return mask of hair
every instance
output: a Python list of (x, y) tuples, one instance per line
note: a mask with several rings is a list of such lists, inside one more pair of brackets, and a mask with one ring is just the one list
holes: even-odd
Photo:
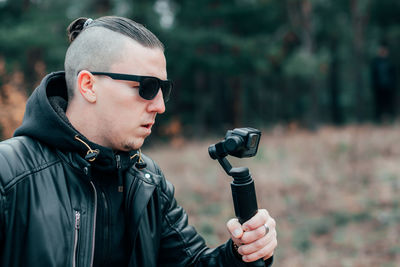
[(64, 66), (65, 68), (65, 74), (68, 91), (68, 99), (71, 100), (74, 94), (75, 86), (78, 73), (82, 70), (103, 71), (109, 71), (110, 66), (115, 62), (123, 59), (123, 48), (129, 38), (135, 41), (141, 45), (148, 48), (157, 48), (164, 51), (164, 45), (155, 35), (142, 25), (127, 18), (112, 16), (105, 16), (94, 20), (82, 17), (75, 20), (68, 26), (67, 33), (70, 45), (66, 53)]

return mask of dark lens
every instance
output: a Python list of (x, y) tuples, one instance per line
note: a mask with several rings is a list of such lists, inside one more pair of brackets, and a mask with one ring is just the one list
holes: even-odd
[(173, 86), (171, 81), (162, 81), (161, 88), (163, 95), (164, 100), (166, 103), (169, 99), (171, 91)]
[(258, 145), (259, 141), (259, 135), (257, 134), (251, 133), (250, 135), (249, 133), (248, 148), (249, 149), (255, 148)]
[(140, 83), (140, 88), (139, 93), (141, 97), (147, 100), (151, 100), (157, 95), (159, 88), (159, 81), (157, 78), (149, 77), (148, 78), (144, 78)]

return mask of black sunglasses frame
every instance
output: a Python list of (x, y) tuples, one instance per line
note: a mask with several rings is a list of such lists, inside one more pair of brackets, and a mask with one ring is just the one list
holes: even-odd
[[(150, 76), (144, 76), (125, 74), (105, 72), (90, 72), (91, 74), (96, 75), (102, 75), (107, 76), (115, 80), (119, 80), (134, 81), (139, 82), (139, 94), (143, 99), (150, 100), (154, 99), (158, 93), (160, 88), (161, 88), (163, 95), (164, 102), (168, 102), (173, 86), (173, 82), (169, 80), (162, 80), (156, 77)], [(152, 91), (151, 95), (147, 96), (146, 93), (149, 89), (144, 86), (143, 85), (143, 81), (147, 79), (156, 80), (158, 85), (157, 90)]]

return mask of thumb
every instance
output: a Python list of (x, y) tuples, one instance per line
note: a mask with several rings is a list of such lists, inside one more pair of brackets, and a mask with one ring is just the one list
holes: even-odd
[(242, 227), (241, 225), (236, 218), (231, 218), (227, 223), (227, 228), (233, 238), (238, 239), (242, 237), (243, 233)]

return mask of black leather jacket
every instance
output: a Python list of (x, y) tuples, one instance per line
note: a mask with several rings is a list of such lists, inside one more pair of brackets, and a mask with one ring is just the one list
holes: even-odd
[(186, 212), (175, 201), (173, 187), (164, 177), (160, 170), (150, 158), (142, 156), (148, 167), (141, 169), (135, 168), (136, 151), (126, 152), (117, 152), (90, 142), (71, 125), (65, 115), (67, 99), (64, 72), (56, 72), (48, 75), (29, 98), (22, 126), (14, 133), (15, 137), (0, 143), (0, 266), (47, 266), (93, 266), (96, 240), (96, 215), (99, 204), (99, 195), (96, 186), (96, 176), (103, 175), (119, 181), (123, 187), (124, 225), (124, 234), (128, 249), (125, 262), (130, 266), (146, 267), (157, 266), (246, 266), (233, 253), (231, 240), (214, 249), (208, 248), (203, 239), (188, 223)]
[[(51, 149), (30, 138), (24, 137), (17, 137), (0, 143), (1, 181), (0, 192), (1, 198), (0, 207), (1, 211), (0, 232), (1, 247), (0, 266), (90, 266), (93, 260), (96, 208), (97, 202), (96, 189), (91, 179), (89, 165), (72, 153), (63, 153), (55, 149)], [(134, 167), (127, 172), (125, 178), (127, 217), (129, 224), (129, 238), (133, 244), (129, 266), (242, 266), (232, 253), (230, 242), (215, 249), (207, 249), (203, 240), (187, 222), (187, 216), (183, 209), (178, 206), (174, 198), (172, 185), (166, 181), (157, 166), (146, 157), (147, 168), (139, 170)]]

